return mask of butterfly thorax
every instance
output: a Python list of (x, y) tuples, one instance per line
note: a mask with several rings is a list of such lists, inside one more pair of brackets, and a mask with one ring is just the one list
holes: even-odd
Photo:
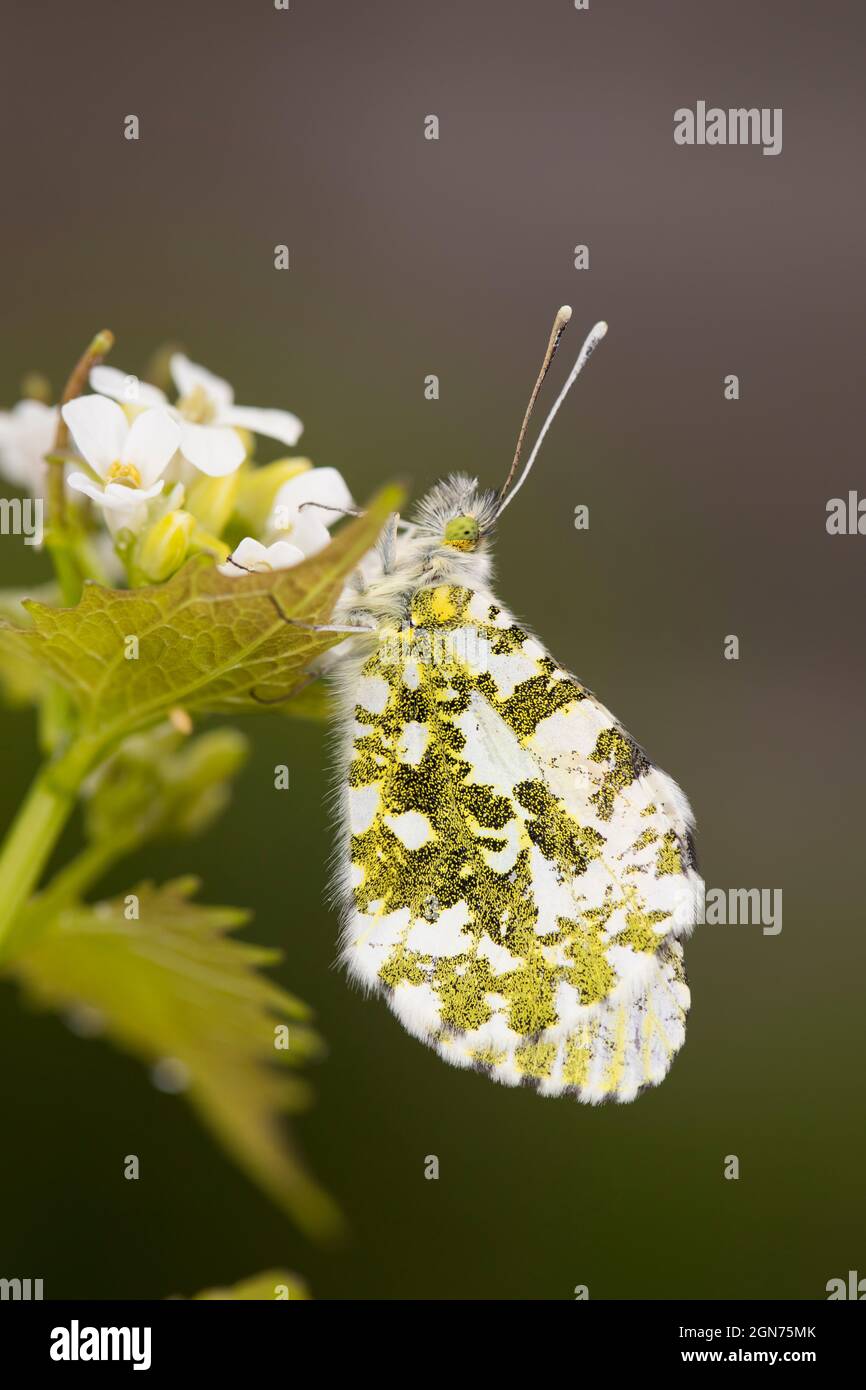
[(471, 590), (488, 588), (492, 569), (489, 548), (495, 515), (496, 494), (479, 490), (476, 480), (457, 474), (437, 485), (420, 503), (405, 534), (387, 529), (376, 548), (368, 555), (344, 593), (336, 613), (340, 621), (367, 615), (380, 623), (403, 625), (410, 623), (414, 597), (419, 591), (455, 586)]

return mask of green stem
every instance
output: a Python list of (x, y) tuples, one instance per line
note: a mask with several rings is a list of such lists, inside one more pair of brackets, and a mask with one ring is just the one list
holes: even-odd
[(44, 891), (34, 900), (33, 905), (40, 915), (54, 915), (85, 895), (94, 883), (98, 881), (117, 860), (125, 855), (136, 844), (133, 836), (122, 839), (100, 842), (88, 846), (53, 877)]
[(98, 557), (95, 548), (86, 536), (82, 539), (79, 549), (79, 562), (85, 579), (90, 579), (104, 587), (110, 587), (110, 582), (108, 576)]
[(8, 941), (20, 913), (35, 887), (75, 805), (81, 784), (103, 751), (90, 741), (71, 744), (63, 754), (43, 766), (34, 781), (7, 835), (0, 857), (0, 959), (6, 954)]
[(82, 579), (76, 559), (75, 551), (66, 532), (50, 526), (45, 537), (46, 547), (51, 557), (61, 590), (64, 606), (74, 607), (80, 599), (82, 590)]
[(128, 836), (87, 846), (68, 864), (53, 877), (43, 892), (32, 898), (18, 915), (7, 936), (0, 957), (0, 962), (16, 955), (25, 947), (29, 947), (55, 920), (62, 911), (83, 897), (96, 882), (120, 859), (136, 847), (138, 837)]

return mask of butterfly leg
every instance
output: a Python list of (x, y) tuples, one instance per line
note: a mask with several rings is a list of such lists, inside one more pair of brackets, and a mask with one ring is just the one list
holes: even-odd
[(383, 574), (390, 574), (394, 572), (396, 565), (396, 553), (397, 531), (400, 519), (398, 513), (393, 513), (388, 519), (379, 542), (379, 552), (381, 556)]
[(316, 624), (309, 624), (287, 618), (283, 618), (287, 623), (307, 631), (319, 633), (329, 633), (353, 635), (374, 635), (377, 631), (376, 627), (370, 626), (348, 624), (344, 625)]
[[(299, 504), (298, 511), (303, 510), (309, 507), (325, 510), (345, 516), (361, 517), (367, 514), (361, 510), (354, 508), (340, 508), (312, 500)], [(390, 524), (393, 528), (398, 529), (406, 535), (414, 533), (417, 529), (416, 525), (401, 518), (395, 513)]]
[(320, 502), (310, 500), (299, 504), (298, 511), (311, 507), (317, 508), (321, 510), (325, 510), (345, 516), (349, 516), (357, 518), (365, 515), (364, 511), (354, 508), (342, 508), (336, 507)]
[(370, 623), (343, 624), (311, 624), (289, 617), (283, 610), (276, 596), (272, 593), (268, 595), (282, 620), (289, 625), (308, 631), (318, 633), (333, 633), (351, 635), (375, 635), (377, 627), (372, 615), (361, 614), (370, 618)]

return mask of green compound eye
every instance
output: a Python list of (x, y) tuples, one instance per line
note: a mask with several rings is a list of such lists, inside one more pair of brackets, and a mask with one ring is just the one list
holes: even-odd
[(459, 550), (470, 551), (476, 547), (480, 534), (480, 529), (477, 521), (472, 516), (458, 516), (451, 519), (446, 525), (444, 533), (444, 543)]

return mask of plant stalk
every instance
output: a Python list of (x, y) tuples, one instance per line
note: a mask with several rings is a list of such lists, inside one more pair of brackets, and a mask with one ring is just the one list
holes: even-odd
[(8, 942), (20, 913), (36, 886), (75, 805), (81, 783), (99, 759), (103, 750), (90, 740), (73, 743), (61, 754), (40, 769), (7, 834), (0, 856), (0, 961), (6, 955)]

